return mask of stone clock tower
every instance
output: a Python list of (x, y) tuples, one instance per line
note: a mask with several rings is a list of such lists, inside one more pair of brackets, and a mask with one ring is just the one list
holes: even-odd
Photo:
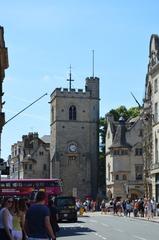
[(97, 192), (98, 159), (98, 133), (99, 111), (99, 78), (95, 77), (86, 78), (85, 83), (85, 90), (80, 89), (76, 90), (71, 88), (71, 74), (70, 72), (69, 89), (65, 88), (64, 89), (56, 88), (51, 95), (51, 136), (50, 155), (51, 159), (50, 170), (50, 176), (63, 179), (63, 195), (71, 195), (82, 198), (82, 197), (91, 196), (95, 199)]

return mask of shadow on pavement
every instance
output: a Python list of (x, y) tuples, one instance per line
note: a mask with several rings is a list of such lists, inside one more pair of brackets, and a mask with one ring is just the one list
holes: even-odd
[(83, 221), (79, 220), (79, 217), (77, 222), (69, 221), (63, 221), (65, 220), (61, 221), (58, 221), (58, 223), (66, 224), (69, 223), (86, 223)]
[(57, 238), (64, 237), (75, 236), (86, 235), (86, 234), (91, 232), (95, 232), (95, 231), (89, 228), (85, 227), (81, 227), (77, 226), (78, 227), (60, 227), (60, 230), (57, 235)]
[(78, 218), (84, 218), (82, 217), (86, 218), (84, 217), (91, 217), (87, 215), (79, 215)]

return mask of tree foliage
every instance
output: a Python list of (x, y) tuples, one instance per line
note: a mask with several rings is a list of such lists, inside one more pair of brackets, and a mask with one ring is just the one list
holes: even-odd
[(121, 116), (123, 116), (126, 121), (127, 119), (135, 117), (139, 115), (140, 111), (139, 107), (132, 107), (128, 109), (124, 106), (121, 106), (115, 109), (110, 110), (109, 113), (110, 115), (111, 113), (114, 117), (114, 120), (117, 121), (118, 121)]

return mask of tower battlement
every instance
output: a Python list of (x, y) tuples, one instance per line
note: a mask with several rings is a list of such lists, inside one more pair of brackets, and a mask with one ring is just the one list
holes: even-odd
[(52, 100), (56, 97), (63, 97), (80, 98), (94, 98), (99, 99), (99, 78), (97, 77), (87, 77), (85, 80), (85, 90), (81, 89), (77, 89), (71, 88), (72, 89), (64, 88), (57, 88), (52, 92), (51, 96), (51, 100)]
[(69, 90), (68, 88), (57, 88), (52, 92), (51, 97), (51, 99), (54, 99), (56, 97), (71, 97), (78, 98), (76, 97), (80, 98), (82, 97), (83, 99), (83, 97), (87, 98), (91, 96), (91, 95), (89, 91), (85, 91), (82, 89), (73, 89)]

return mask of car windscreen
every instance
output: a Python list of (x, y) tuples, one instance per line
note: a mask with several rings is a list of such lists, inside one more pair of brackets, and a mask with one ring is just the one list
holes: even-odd
[(74, 198), (57, 198), (55, 202), (55, 203), (57, 207), (64, 206), (75, 205), (75, 201)]

